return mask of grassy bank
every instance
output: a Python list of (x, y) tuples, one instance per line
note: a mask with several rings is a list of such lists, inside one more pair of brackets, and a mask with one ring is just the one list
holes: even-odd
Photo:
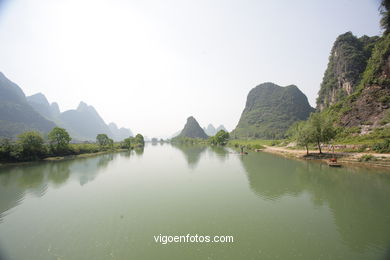
[(89, 157), (107, 153), (125, 151), (131, 150), (136, 147), (130, 147), (130, 149), (124, 148), (122, 143), (115, 143), (109, 147), (103, 146), (93, 143), (80, 143), (78, 144), (70, 144), (64, 149), (60, 151), (54, 151), (47, 145), (42, 146), (36, 156), (31, 156), (29, 157), (23, 156), (23, 150), (18, 149), (19, 147), (15, 145), (8, 148), (2, 147), (2, 160), (0, 161), (0, 165), (5, 165), (22, 164), (30, 162), (45, 160), (55, 161), (60, 160), (76, 158)]
[(250, 140), (238, 139), (232, 139), (234, 140), (229, 140), (227, 144), (228, 146), (237, 148), (244, 147), (244, 148), (249, 150), (260, 149), (264, 149), (266, 145), (267, 146), (276, 146), (281, 144), (285, 140), (270, 140), (254, 139)]

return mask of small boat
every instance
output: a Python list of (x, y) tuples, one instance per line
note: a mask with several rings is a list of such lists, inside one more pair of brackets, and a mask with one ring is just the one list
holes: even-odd
[(337, 158), (335, 156), (334, 149), (334, 145), (332, 145), (333, 149), (333, 158), (330, 158), (328, 161), (328, 166), (333, 167), (341, 167), (341, 163), (340, 165), (337, 161)]
[(330, 158), (328, 162), (328, 166), (333, 167), (341, 167), (341, 163), (340, 165), (337, 161), (337, 158), (333, 157), (335, 158)]
[(333, 167), (341, 167), (341, 164), (340, 164), (336, 162), (328, 162), (328, 166)]

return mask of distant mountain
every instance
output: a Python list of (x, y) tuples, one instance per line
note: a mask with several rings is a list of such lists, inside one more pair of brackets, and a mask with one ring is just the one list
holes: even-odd
[(65, 128), (69, 131), (71, 135), (80, 140), (95, 140), (97, 135), (103, 133), (112, 136), (112, 134), (109, 128), (104, 121), (97, 112), (93, 106), (90, 106), (83, 102), (80, 102), (79, 106), (74, 110), (69, 110), (62, 113), (58, 117), (61, 122)]
[(45, 133), (49, 132), (55, 125), (53, 122), (48, 120), (37, 112), (27, 101), (25, 94), (20, 87), (6, 78), (4, 74), (0, 72), (0, 136), (5, 137), (12, 138), (21, 133), (26, 131), (33, 130), (39, 131)]
[(31, 96), (28, 96), (27, 99), (28, 103), (39, 113), (47, 119), (55, 122), (57, 117), (59, 116), (60, 112), (58, 104), (56, 103), (49, 104), (49, 103), (46, 97), (41, 93), (38, 93)]
[(207, 139), (208, 137), (208, 136), (200, 126), (199, 124), (194, 117), (190, 116), (187, 120), (187, 121), (184, 127), (179, 136), (180, 137), (199, 138), (203, 139)]
[(112, 122), (108, 126), (110, 130), (112, 135), (111, 138), (115, 141), (121, 141), (128, 137), (133, 136), (133, 134), (130, 129), (124, 128), (118, 128), (116, 124)]
[(307, 119), (311, 112), (315, 111), (309, 104), (306, 96), (294, 85), (283, 87), (268, 82), (259, 85), (251, 90), (247, 97), (246, 105), (238, 124), (231, 135), (234, 138), (263, 138), (268, 139), (283, 138), (287, 129), (296, 121)]
[(82, 141), (86, 140), (95, 141), (97, 133), (104, 133), (110, 136), (115, 141), (120, 141), (134, 134), (129, 129), (123, 128), (118, 128), (115, 123), (111, 123), (107, 126), (104, 121), (93, 107), (81, 102), (79, 106), (76, 110), (69, 110), (61, 113), (58, 104), (54, 101), (51, 105), (43, 93), (38, 93), (31, 96), (27, 97), (28, 103), (39, 113), (46, 118), (54, 122), (59, 126), (65, 128), (71, 135), (74, 141)]
[(204, 132), (209, 136), (214, 136), (216, 134), (216, 130), (214, 126), (211, 124), (210, 124), (206, 127), (208, 128), (203, 127)]
[(217, 127), (216, 132), (217, 133), (221, 130), (226, 131), (224, 132), (228, 132), (228, 130), (223, 126), (225, 125), (221, 125)]
[(226, 128), (222, 125), (221, 125), (216, 128), (211, 124), (210, 124), (206, 127), (208, 128), (204, 127), (203, 128), (204, 132), (209, 136), (213, 136), (221, 130), (223, 130), (227, 132)]

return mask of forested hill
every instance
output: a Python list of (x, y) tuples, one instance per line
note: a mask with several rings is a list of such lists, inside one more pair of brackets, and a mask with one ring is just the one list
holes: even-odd
[(283, 138), (288, 128), (295, 122), (301, 120), (306, 120), (310, 114), (314, 110), (310, 105), (305, 95), (294, 85), (283, 87), (277, 85), (273, 83), (268, 82), (259, 85), (251, 90), (247, 97), (246, 105), (236, 128), (232, 133), (232, 138), (263, 138), (268, 139)]

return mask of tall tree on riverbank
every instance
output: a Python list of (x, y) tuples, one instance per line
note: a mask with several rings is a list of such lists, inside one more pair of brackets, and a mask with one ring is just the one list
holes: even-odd
[(20, 145), (22, 149), (22, 158), (28, 160), (36, 159), (41, 158), (45, 151), (44, 142), (42, 135), (38, 132), (34, 131), (29, 131), (31, 132), (26, 132), (19, 135), (18, 136), (18, 142)]
[(304, 146), (306, 149), (306, 155), (309, 155), (309, 150), (308, 148), (309, 144), (313, 142), (313, 138), (314, 136), (312, 128), (309, 126), (308, 122), (304, 121), (300, 121), (291, 126), (290, 130), (288, 132), (289, 135), (295, 140), (297, 145), (300, 146)]
[(107, 148), (107, 147), (111, 149), (113, 148), (113, 140), (109, 138), (106, 134), (98, 134), (96, 138), (96, 142), (98, 143), (101, 148)]
[(51, 131), (48, 135), (49, 142), (52, 150), (56, 153), (61, 153), (66, 151), (69, 147), (69, 143), (72, 139), (68, 133), (64, 128), (56, 127), (51, 130)]
[(318, 147), (320, 155), (321, 153), (322, 155), (321, 144), (322, 143), (326, 143), (330, 141), (335, 135), (336, 133), (331, 120), (323, 113), (312, 113), (307, 123), (308, 130), (303, 131), (305, 132), (308, 131), (307, 134), (308, 134), (307, 138), (308, 140), (316, 143)]

